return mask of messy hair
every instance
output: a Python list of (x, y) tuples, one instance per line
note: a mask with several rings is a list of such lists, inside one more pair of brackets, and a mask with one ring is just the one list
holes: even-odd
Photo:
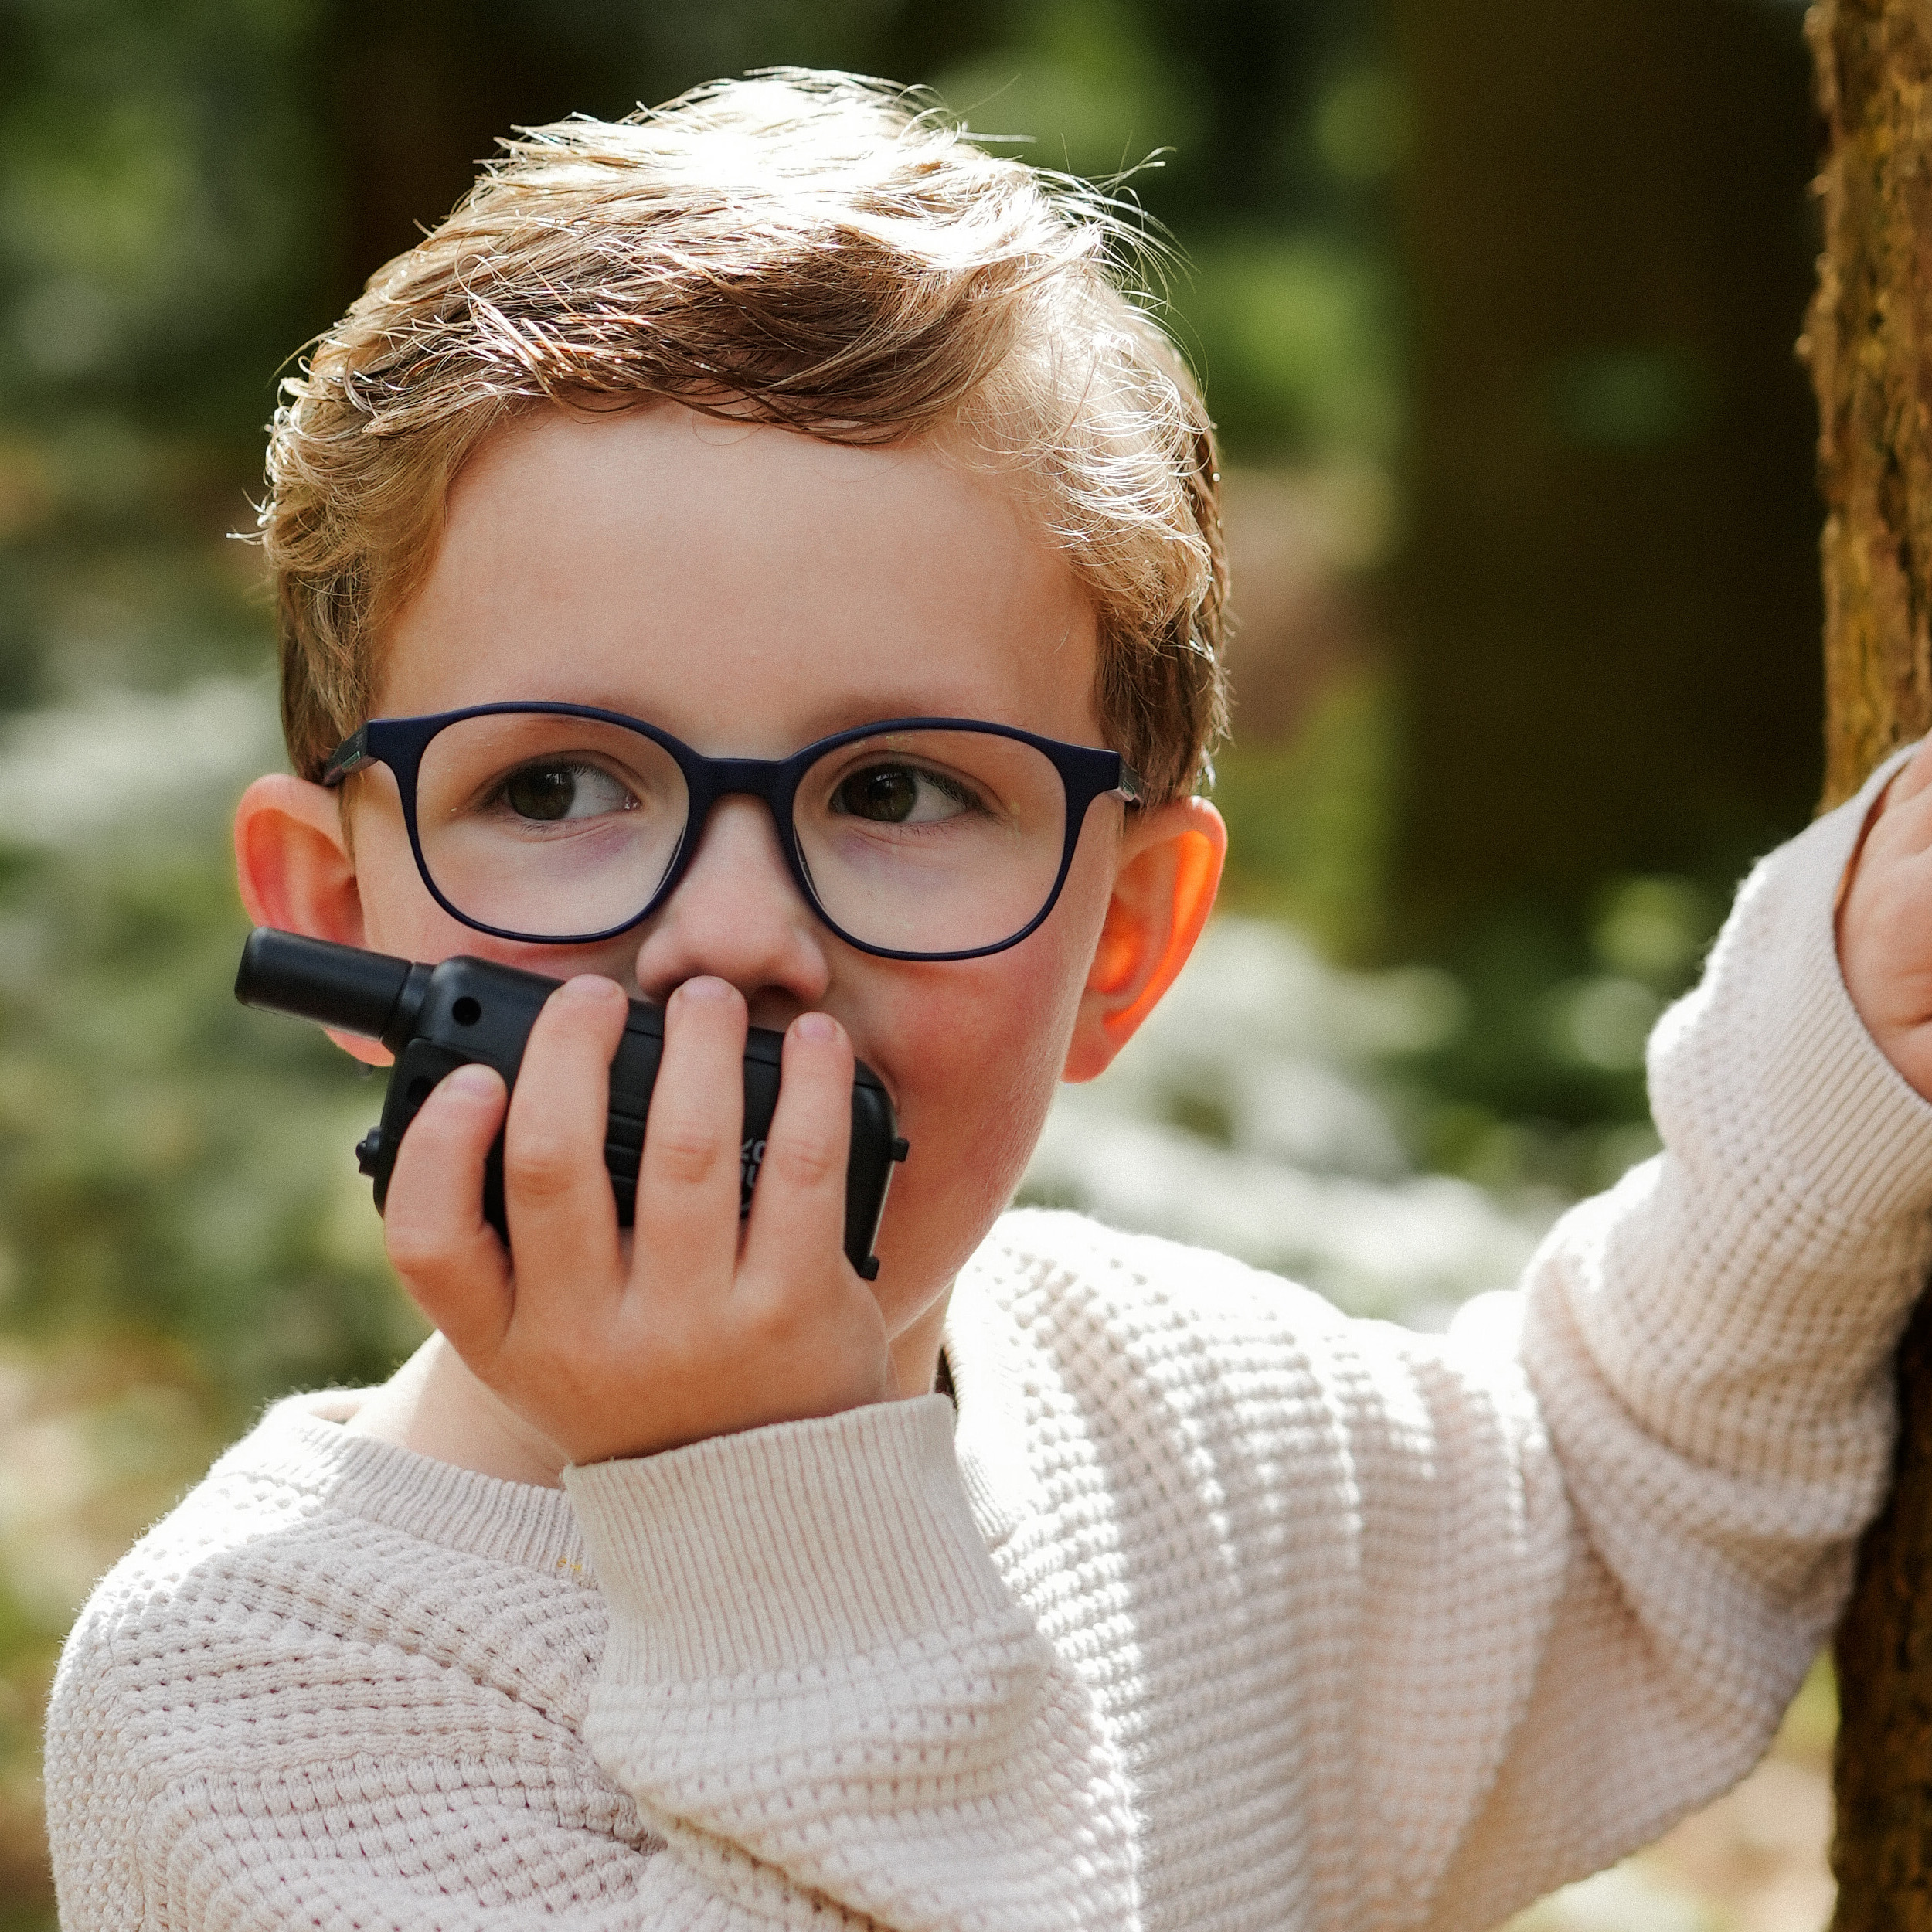
[(842, 75), (787, 71), (710, 85), (614, 124), (582, 117), (522, 131), (439, 228), (379, 270), (284, 391), (272, 427), (261, 528), (278, 591), (283, 724), (294, 769), (311, 779), (373, 704), (383, 628), (423, 583), (439, 539), (451, 483), (491, 433), (544, 403), (611, 407), (654, 398), (856, 445), (926, 438), (1012, 474), (1066, 556), (1096, 610), (1100, 641), (1097, 705), (1111, 743), (1140, 771), (1151, 801), (1179, 796), (1200, 781), (1226, 713), (1221, 651), (1226, 580), (1213, 427), (1195, 383), (1131, 281), (1144, 256), (1131, 214), (1090, 187), (983, 151), (957, 126), (898, 89)]

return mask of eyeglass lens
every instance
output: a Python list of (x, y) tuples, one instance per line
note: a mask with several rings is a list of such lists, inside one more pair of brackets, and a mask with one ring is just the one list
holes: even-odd
[[(806, 771), (792, 813), (801, 864), (825, 917), (854, 940), (890, 951), (938, 954), (996, 945), (1027, 927), (1044, 905), (1059, 872), (1066, 833), (1066, 794), (1058, 767), (1037, 747), (995, 733), (922, 728), (883, 733), (835, 747)], [(561, 713), (504, 712), (461, 719), (442, 730), (424, 750), (417, 777), (417, 819), (425, 868), (444, 898), (464, 915), (494, 929), (538, 939), (609, 930), (634, 920), (655, 898), (678, 855), (689, 813), (689, 793), (677, 760), (653, 740), (623, 726)]]

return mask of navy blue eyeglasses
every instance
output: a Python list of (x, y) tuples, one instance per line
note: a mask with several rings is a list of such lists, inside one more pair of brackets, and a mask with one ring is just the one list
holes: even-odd
[(443, 909), (473, 929), (511, 940), (563, 944), (601, 941), (638, 924), (664, 902), (689, 865), (711, 807), (726, 795), (755, 795), (768, 805), (793, 879), (825, 924), (854, 947), (881, 957), (933, 961), (978, 957), (1018, 944), (1046, 919), (1063, 889), (1089, 808), (1100, 797), (1140, 798), (1140, 780), (1120, 755), (982, 721), (932, 717), (889, 720), (832, 735), (781, 760), (708, 757), (645, 720), (593, 707), (520, 701), (364, 724), (331, 755), (321, 777), (330, 786), (377, 762), (393, 773), (420, 875)]

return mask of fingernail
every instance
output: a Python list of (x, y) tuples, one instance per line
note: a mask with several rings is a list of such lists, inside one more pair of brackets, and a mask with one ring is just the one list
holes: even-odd
[(733, 989), (729, 983), (716, 976), (698, 976), (682, 983), (676, 990), (676, 996), (688, 1000), (713, 1002), (726, 1000), (732, 997)]
[(813, 1040), (830, 1040), (835, 1038), (838, 1029), (837, 1022), (828, 1015), (816, 1011), (801, 1015), (794, 1023), (794, 1030), (800, 1038)]
[(613, 995), (621, 996), (621, 990), (614, 981), (600, 975), (582, 975), (566, 981), (562, 988), (562, 997), (575, 1000), (606, 1001)]
[(458, 1067), (450, 1074), (446, 1083), (453, 1093), (466, 1098), (485, 1099), (495, 1097), (499, 1078), (491, 1067), (471, 1063)]

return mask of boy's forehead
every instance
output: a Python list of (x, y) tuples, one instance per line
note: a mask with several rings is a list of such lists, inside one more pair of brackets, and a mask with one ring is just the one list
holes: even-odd
[(451, 490), (442, 539), (422, 590), (387, 628), (378, 712), (399, 716), (512, 698), (549, 698), (646, 713), (675, 730), (801, 739), (887, 715), (983, 716), (1097, 743), (1094, 612), (1069, 563), (1015, 479), (977, 470), (929, 441), (859, 448), (656, 405), (600, 413), (544, 408), (500, 432), (467, 465)]
[[(516, 414), (489, 435), (466, 461), (451, 492), (451, 506), (509, 472), (515, 486), (554, 493), (583, 478), (632, 479), (653, 471), (697, 481), (706, 468), (740, 477), (750, 468), (790, 471), (825, 487), (866, 482), (883, 459), (892, 464), (929, 446), (918, 439), (870, 446), (840, 443), (746, 420), (708, 415), (675, 402), (651, 398), (632, 402), (588, 400), (576, 404), (540, 404)], [(726, 451), (740, 452), (736, 458), (720, 458)]]

